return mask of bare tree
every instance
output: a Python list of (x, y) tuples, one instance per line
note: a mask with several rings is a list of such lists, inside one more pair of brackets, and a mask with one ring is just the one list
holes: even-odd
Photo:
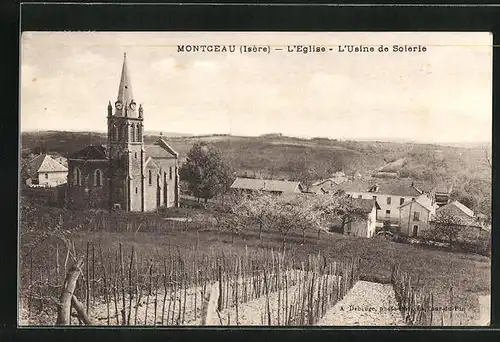
[(327, 194), (322, 196), (318, 196), (319, 200), (315, 203), (316, 210), (320, 210), (321, 214), (322, 220), (331, 221), (336, 219), (340, 220), (342, 232), (344, 230), (346, 225), (366, 218), (366, 211), (355, 204), (352, 198), (344, 196), (340, 194), (335, 193), (333, 194)]
[(435, 215), (431, 226), (432, 228), (430, 232), (433, 236), (439, 238), (444, 239), (449, 242), (449, 247), (452, 248), (453, 244), (456, 243), (459, 237), (460, 233), (463, 228), (465, 223), (461, 218), (450, 213), (444, 212), (440, 212)]
[(273, 201), (275, 201), (275, 196), (264, 192), (256, 192), (242, 198), (239, 206), (237, 206), (236, 211), (241, 216), (246, 218), (250, 223), (254, 223), (258, 225), (259, 229), (259, 239), (262, 239), (262, 233), (264, 229), (268, 227), (269, 221), (269, 216), (271, 212), (272, 206)]

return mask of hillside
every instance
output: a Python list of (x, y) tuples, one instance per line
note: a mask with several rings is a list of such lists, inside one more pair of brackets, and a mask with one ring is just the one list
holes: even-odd
[[(367, 176), (385, 166), (392, 172), (397, 172), (399, 176), (432, 183), (443, 183), (454, 184), (454, 196), (474, 209), (479, 209), (486, 214), (491, 211), (491, 168), (487, 162), (485, 146), (463, 147), (428, 144), (370, 141), (342, 141), (324, 138), (302, 139), (273, 134), (256, 137), (246, 137), (226, 135), (180, 136), (163, 136), (179, 154), (182, 162), (193, 144), (200, 141), (209, 142), (219, 149), (238, 175), (243, 176), (300, 180), (306, 183), (328, 177), (336, 171), (357, 172)], [(49, 132), (22, 132), (21, 142), (24, 153), (41, 145), (51, 152), (56, 152), (66, 157), (89, 144), (103, 144), (107, 142), (106, 134), (102, 133), (47, 131)], [(159, 136), (157, 135), (145, 135), (145, 143), (153, 143)], [(491, 157), (491, 145), (488, 152)]]

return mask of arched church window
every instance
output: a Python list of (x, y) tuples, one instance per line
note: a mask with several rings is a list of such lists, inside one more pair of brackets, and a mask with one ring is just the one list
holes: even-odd
[(94, 186), (99, 187), (101, 187), (103, 182), (102, 181), (102, 174), (101, 170), (97, 169), (94, 173)]
[(128, 130), (127, 126), (129, 125), (126, 124), (122, 124), (122, 139), (127, 140)]
[(81, 184), (81, 172), (79, 168), (75, 168), (74, 171), (74, 177), (73, 184), (77, 186), (80, 186)]
[(141, 142), (141, 131), (140, 126), (141, 125), (137, 124), (136, 131), (137, 136), (136, 139), (137, 142)]
[(135, 132), (135, 126), (133, 123), (131, 126), (131, 141), (134, 142), (135, 142), (136, 135)]
[(116, 140), (114, 141), (118, 140), (118, 126), (115, 124), (113, 124), (113, 140)]
[(150, 169), (148, 172), (148, 184), (151, 185), (152, 185), (152, 172)]

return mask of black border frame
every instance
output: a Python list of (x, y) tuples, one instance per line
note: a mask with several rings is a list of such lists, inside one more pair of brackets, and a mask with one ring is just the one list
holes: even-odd
[[(214, 4), (192, 2), (161, 4), (146, 2), (139, 4), (111, 1), (94, 4), (46, 2), (21, 3), (11, 0), (2, 12), (2, 22), (7, 30), (2, 36), (6, 41), (4, 54), (12, 67), (6, 68), (5, 84), (9, 85), (4, 101), (4, 125), (0, 126), (1, 135), (5, 140), (1, 156), (8, 162), (2, 163), (2, 170), (13, 179), (18, 179), (18, 99), (19, 38), (22, 31), (84, 30), (107, 31), (292, 31), (484, 31), (493, 32), (494, 46), (500, 46), (500, 6), (464, 4), (454, 5), (413, 5), (409, 4), (395, 5), (342, 5), (289, 3), (285, 4), (260, 3), (232, 4), (224, 0)], [(500, 214), (493, 211), (492, 232), (492, 328), (459, 328), (419, 329), (405, 328), (359, 329), (353, 328), (325, 329), (284, 329), (280, 328), (244, 329), (235, 328), (209, 329), (199, 328), (161, 329), (102, 328), (94, 329), (43, 329), (27, 328), (17, 329), (17, 277), (10, 276), (15, 270), (17, 275), (17, 251), (11, 247), (17, 245), (18, 201), (8, 201), (5, 212), (16, 225), (4, 225), (0, 263), (6, 281), (0, 282), (2, 288), (1, 313), (2, 334), (7, 340), (20, 338), (24, 339), (67, 338), (80, 334), (82, 338), (123, 339), (136, 340), (142, 338), (183, 339), (228, 338), (246, 340), (286, 338), (291, 339), (324, 338), (329, 340), (383, 337), (398, 340), (410, 338), (422, 339), (431, 336), (435, 338), (469, 339), (479, 334), (481, 340), (494, 340), (495, 327), (500, 327), (500, 297), (493, 295), (500, 290), (498, 263), (496, 259), (499, 234), (495, 230)], [(500, 54), (493, 50), (493, 132), (497, 131), (498, 121), (495, 117), (499, 109), (499, 94)], [(494, 171), (492, 177), (492, 208), (500, 207), (495, 199), (499, 193), (497, 178)], [(9, 194), (5, 194), (4, 198), (18, 198), (17, 181), (6, 183)], [(498, 168), (498, 147), (493, 133), (493, 170)], [(12, 148), (15, 140), (17, 148)]]

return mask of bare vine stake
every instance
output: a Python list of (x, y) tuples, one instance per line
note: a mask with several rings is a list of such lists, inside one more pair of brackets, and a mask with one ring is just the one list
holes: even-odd
[(132, 278), (132, 273), (134, 257), (134, 247), (132, 244), (132, 247), (130, 259), (128, 276), (129, 280), (129, 305), (127, 321), (127, 325), (130, 325), (130, 322), (132, 310), (133, 291)]
[(100, 245), (100, 249), (101, 263), (103, 271), (104, 289), (104, 298), (106, 303), (107, 309), (107, 325), (110, 325), (110, 312), (109, 297), (109, 293), (107, 281), (107, 275), (106, 268), (104, 260), (103, 255), (102, 245)]
[(60, 279), (60, 275), (59, 258), (59, 247), (58, 249), (59, 244), (56, 244), (56, 278), (59, 283)]
[[(174, 325), (175, 310), (177, 298), (178, 277), (178, 268), (177, 264), (178, 264), (177, 260), (172, 260), (173, 264), (174, 271), (173, 278), (173, 297), (171, 301), (173, 305), (172, 306), (172, 315), (171, 320), (172, 318), (171, 324)], [(170, 308), (170, 304), (169, 302), (169, 306)]]
[(164, 320), (165, 308), (167, 296), (167, 271), (166, 258), (167, 257), (163, 256), (163, 263), (164, 267), (163, 282), (164, 293), (163, 297), (162, 308), (161, 321), (162, 325), (164, 324)]
[(454, 301), (453, 296), (453, 289), (454, 288), (450, 287), (449, 296), (450, 294), (450, 311), (449, 309), (450, 315), (450, 325), (453, 325), (453, 305)]
[(180, 252), (179, 254), (179, 263), (180, 275), (179, 279), (180, 283), (179, 288), (179, 292), (178, 307), (179, 307), (178, 311), (178, 315), (176, 320), (176, 324), (179, 325), (180, 323), (181, 318), (182, 314), (182, 298), (183, 282), (184, 278), (183, 277), (183, 272), (184, 270), (182, 260), (180, 257)]
[(151, 295), (152, 289), (151, 290), (152, 284), (152, 269), (153, 265), (152, 261), (150, 261), (149, 274), (149, 283), (147, 296), (146, 303), (145, 314), (144, 323), (146, 326), (147, 322), (148, 314), (149, 303), (149, 299)]
[(86, 268), (86, 275), (85, 279), (86, 287), (86, 310), (87, 316), (89, 312), (90, 298), (90, 283), (89, 278), (90, 280), (89, 271), (89, 253), (90, 243), (91, 242), (87, 241), (86, 254), (86, 260), (85, 264)]
[(154, 310), (154, 326), (156, 326), (157, 318), (157, 312), (158, 294), (158, 286), (159, 288), (158, 280), (159, 282), (157, 275), (155, 278), (155, 293)]
[(266, 307), (268, 315), (267, 314), (268, 320), (268, 324), (270, 327), (271, 323), (271, 317), (270, 306), (268, 288), (267, 276), (267, 272), (268, 271), (264, 270), (264, 283), (266, 294)]
[(217, 309), (219, 312), (222, 311), (222, 300), (223, 296), (222, 291), (223, 287), (222, 286), (222, 269), (220, 265), (219, 265), (218, 269), (219, 285), (219, 290), (218, 307)]
[(118, 307), (117, 290), (117, 283), (118, 279), (115, 277), (114, 283), (113, 290), (114, 299), (115, 309), (116, 325), (119, 325), (119, 316)]
[(122, 295), (122, 309), (121, 313), (122, 319), (122, 325), (126, 325), (126, 301), (125, 294), (124, 273), (124, 264), (123, 255), (122, 244), (120, 241), (119, 246), (119, 259), (120, 275), (120, 279)]
[(199, 272), (198, 263), (195, 256), (195, 259), (193, 267), (195, 271), (195, 277), (194, 296), (194, 318), (196, 321), (197, 317), (197, 300), (198, 294), (199, 276)]
[(30, 255), (30, 261), (29, 280), (29, 284), (28, 303), (28, 319), (30, 323), (31, 318), (32, 308), (32, 295), (33, 287), (32, 289), (33, 281), (33, 257), (31, 252)]
[(137, 325), (137, 312), (139, 311), (139, 307), (141, 303), (142, 293), (142, 282), (140, 285), (138, 282), (137, 286), (139, 287), (139, 293), (137, 296), (137, 298), (135, 308), (134, 324)]
[(280, 312), (281, 298), (281, 294), (280, 287), (278, 283), (278, 275), (280, 271), (279, 259), (277, 259), (276, 269), (275, 274), (276, 272), (276, 281), (278, 294), (278, 298), (277, 317), (277, 325), (280, 325)]
[[(187, 299), (187, 273), (188, 272), (184, 271), (184, 301), (183, 306), (182, 323), (180, 324), (184, 324), (185, 320), (186, 305)], [(185, 266), (184, 261), (183, 263), (183, 269)]]
[(289, 270), (288, 268), (285, 272), (285, 276), (284, 280), (285, 284), (284, 283), (285, 291), (285, 316), (284, 316), (287, 320), (285, 324), (289, 326), (290, 322), (288, 318), (289, 314), (288, 307), (289, 304), (288, 299), (288, 279), (289, 273), (288, 275)]
[(95, 278), (95, 249), (94, 240), (92, 243), (92, 286), (91, 284), (92, 303), (93, 307), (95, 304), (95, 289), (96, 285)]
[(167, 325), (170, 325), (170, 314), (171, 304), (172, 304), (175, 286), (173, 277), (175, 269), (171, 255), (169, 250), (169, 255), (170, 271), (169, 276), (170, 290), (169, 297), (170, 295), (167, 311), (167, 315), (166, 322), (167, 320)]
[(240, 259), (237, 259), (237, 264), (236, 282), (235, 286), (236, 288), (235, 295), (236, 313), (236, 325), (239, 325), (239, 305), (238, 290), (238, 286), (240, 274)]

